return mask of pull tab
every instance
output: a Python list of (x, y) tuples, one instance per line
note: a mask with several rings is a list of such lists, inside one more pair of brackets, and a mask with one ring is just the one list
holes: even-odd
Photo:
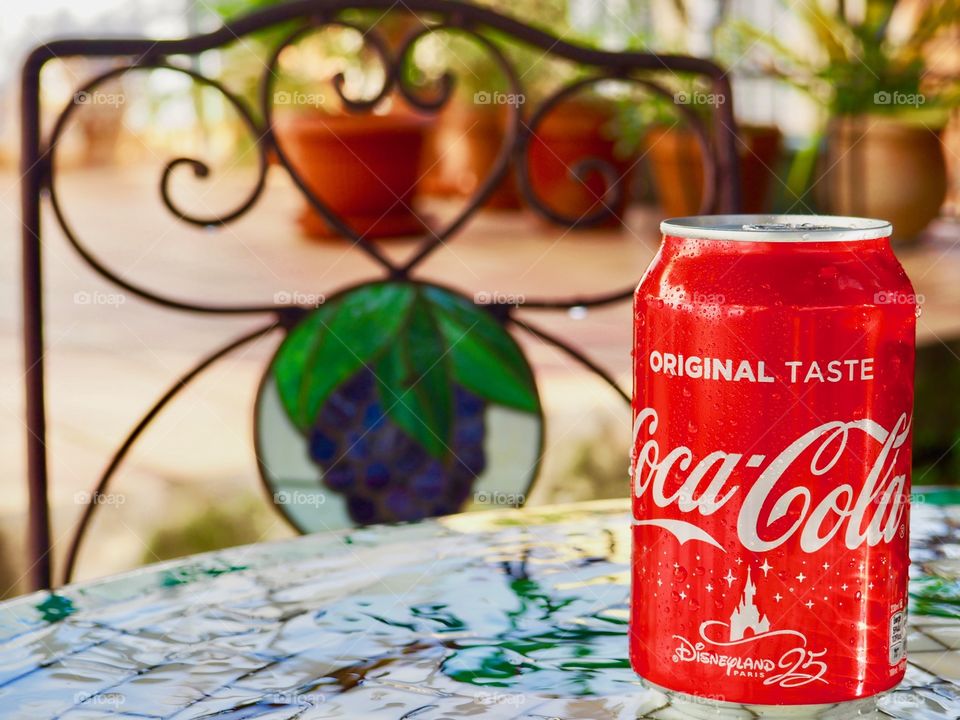
[(769, 223), (767, 224), (746, 224), (742, 225), (742, 229), (748, 231), (774, 232), (779, 231), (807, 231), (830, 230), (832, 226), (823, 225), (819, 225), (812, 223)]

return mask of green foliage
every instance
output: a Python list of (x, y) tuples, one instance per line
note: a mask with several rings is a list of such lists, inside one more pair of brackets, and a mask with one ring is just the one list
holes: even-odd
[(262, 541), (273, 521), (269, 505), (260, 495), (248, 495), (226, 499), (215, 498), (193, 497), (192, 513), (171, 513), (171, 518), (176, 517), (178, 522), (159, 528), (150, 538), (143, 556), (143, 562), (148, 563)]
[(25, 573), (20, 561), (22, 554), (14, 552), (7, 534), (9, 527), (0, 529), (0, 600), (15, 596), (21, 592), (20, 586)]
[(914, 417), (913, 422), (913, 482), (917, 485), (957, 484), (960, 473), (960, 368), (956, 360), (960, 352), (960, 342), (953, 342), (948, 345), (939, 343), (918, 348), (916, 364)]
[[(663, 70), (635, 75), (655, 83), (668, 92), (666, 96), (641, 88), (632, 86), (619, 88), (615, 95), (617, 107), (614, 121), (610, 128), (610, 135), (616, 139), (616, 151), (622, 158), (631, 158), (642, 148), (648, 129), (659, 126), (689, 126), (689, 120), (678, 108), (678, 99), (683, 98), (681, 104), (707, 126), (716, 109), (717, 96), (709, 79), (697, 74)], [(635, 33), (625, 49), (642, 52), (690, 54), (686, 42), (689, 19), (685, 0), (672, 0), (671, 5), (673, 13), (684, 29), (682, 38), (663, 38), (654, 29)]]
[(440, 458), (449, 452), (453, 415), (453, 384), (459, 384), (489, 402), (525, 412), (539, 413), (539, 403), (534, 379), (520, 349), (506, 330), (488, 313), (462, 297), (436, 286), (380, 281), (354, 288), (317, 309), (292, 331), (279, 350), (272, 370), (286, 414), (303, 433), (309, 431), (331, 393), (367, 366), (377, 377), (380, 401), (389, 416), (432, 455)]
[(701, 76), (679, 73), (651, 73), (650, 78), (673, 95), (669, 97), (643, 90), (628, 92), (617, 98), (615, 116), (610, 128), (610, 135), (616, 139), (616, 151), (620, 157), (629, 158), (642, 147), (646, 134), (651, 127), (662, 126), (686, 126), (690, 123), (678, 109), (674, 98), (681, 97), (692, 99), (685, 105), (699, 119), (709, 127), (709, 119), (716, 107), (708, 101), (716, 98), (708, 81)]
[(910, 601), (910, 612), (917, 615), (956, 618), (960, 617), (960, 581), (951, 578), (929, 577), (925, 577), (912, 580), (909, 587)]
[(423, 292), (430, 303), (437, 325), (450, 352), (450, 363), (453, 376), (463, 387), (493, 403), (526, 412), (539, 412), (539, 403), (533, 385), (533, 378), (518, 346), (494, 318), (460, 297), (438, 288), (424, 287)]
[[(477, 92), (511, 92), (508, 79), (491, 51), (480, 42), (459, 31), (446, 31), (427, 35), (419, 41), (414, 52), (415, 62), (403, 69), (411, 83), (429, 87), (447, 72), (453, 77), (457, 91), (470, 99)], [(495, 31), (483, 29), (481, 34), (504, 54), (521, 79), (526, 98), (542, 96), (563, 79), (575, 77), (577, 70), (572, 64), (557, 61), (541, 50), (515, 42), (512, 38)], [(253, 99), (263, 63), (271, 50), (298, 27), (296, 23), (285, 23), (276, 27), (255, 32), (234, 47), (227, 63), (235, 80), (239, 73), (244, 94)], [(568, 24), (568, 0), (531, 0), (520, 4), (503, 0), (481, 0), (481, 5), (568, 40), (590, 40)], [(357, 39), (343, 41), (352, 32), (336, 28), (309, 35), (299, 42), (317, 57), (338, 60), (349, 76), (368, 72), (379, 63), (370, 57), (359, 58)], [(365, 10), (351, 10), (340, 13), (340, 18), (367, 29), (374, 29), (395, 46), (405, 32), (436, 21), (428, 15), (417, 16), (404, 10), (401, 3), (391, 12)], [(209, 7), (223, 19), (227, 20), (282, 3), (287, 0), (213, 0)], [(301, 92), (316, 92), (316, 83), (304, 78), (294, 78), (283, 72), (278, 79), (278, 89)]]
[(378, 386), (380, 397), (389, 414), (402, 429), (436, 457), (444, 456), (451, 443), (453, 408), (453, 390), (447, 350), (429, 303), (419, 293), (409, 311), (405, 329), (392, 338), (387, 350), (377, 365)]
[(302, 430), (310, 429), (319, 410), (335, 387), (380, 356), (405, 321), (414, 299), (414, 290), (409, 286), (387, 283), (366, 285), (362, 292), (352, 292), (337, 300), (321, 306), (291, 332), (276, 360), (274, 371), (282, 401), (293, 423)]
[(770, 74), (804, 91), (828, 108), (832, 115), (883, 113), (910, 116), (929, 122), (940, 122), (945, 110), (957, 104), (959, 86), (956, 80), (935, 82), (928, 78), (925, 51), (929, 42), (939, 30), (960, 21), (960, 3), (956, 0), (938, 0), (925, 4), (906, 38), (890, 37), (891, 20), (897, 3), (893, 0), (867, 0), (863, 21), (853, 22), (812, 2), (791, 6), (816, 46), (817, 52), (812, 56), (791, 47), (776, 34), (742, 22), (731, 23), (725, 30), (725, 42), (737, 56), (760, 50), (763, 55), (762, 64)]
[[(341, 73), (345, 76), (345, 95), (354, 99), (366, 99), (373, 95), (369, 89), (382, 87), (384, 69), (371, 46), (364, 43), (360, 33), (350, 28), (329, 27), (305, 32), (291, 47), (296, 49), (298, 57), (293, 67), (284, 66), (282, 55), (274, 81), (274, 91), (307, 96), (302, 103), (305, 109), (340, 112), (338, 96), (331, 81), (334, 75)], [(280, 43), (300, 28), (308, 27), (308, 23), (294, 20), (259, 30), (240, 39), (225, 50), (223, 79), (247, 100), (249, 107), (255, 111), (258, 106), (259, 85), (268, 60)], [(365, 33), (374, 30), (390, 42), (409, 21), (419, 24), (415, 16), (398, 5), (398, 9), (387, 12), (371, 10), (350, 10), (339, 13), (338, 19), (355, 25)], [(289, 0), (214, 0), (206, 6), (226, 22), (269, 7), (283, 4)]]
[[(415, 56), (420, 74), (419, 80), (428, 84), (436, 81), (447, 71), (454, 78), (455, 89), (469, 102), (476, 92), (512, 92), (508, 77), (492, 52), (478, 40), (460, 32), (444, 32), (429, 35), (419, 42)], [(497, 31), (482, 29), (481, 35), (496, 47), (516, 72), (528, 103), (544, 96), (564, 79), (570, 79), (576, 75), (577, 69), (574, 65), (559, 61), (539, 49), (516, 42), (513, 38)], [(577, 38), (568, 21), (567, 0), (529, 0), (523, 4), (505, 0), (478, 0), (478, 4), (552, 34), (571, 40)]]
[[(630, 490), (630, 482), (628, 473), (629, 433), (624, 432), (625, 425), (598, 416), (585, 418), (580, 426), (591, 428), (589, 432), (565, 441), (569, 449), (549, 472), (538, 481), (535, 501), (539, 504), (561, 504), (591, 500), (628, 497)], [(628, 412), (623, 412), (623, 423), (629, 423)]]

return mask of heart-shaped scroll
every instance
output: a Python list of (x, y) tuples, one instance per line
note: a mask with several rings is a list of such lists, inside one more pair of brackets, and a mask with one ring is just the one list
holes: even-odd
[[(405, 276), (432, 251), (450, 239), (490, 196), (508, 172), (519, 134), (520, 110), (516, 105), (509, 108), (506, 130), (490, 171), (464, 205), (442, 228), (430, 228), (411, 206), (420, 168), (418, 158), (424, 125), (446, 105), (452, 95), (455, 79), (445, 72), (432, 95), (424, 96), (405, 70), (412, 61), (414, 46), (427, 35), (442, 31), (465, 31), (450, 24), (425, 25), (406, 36), (394, 58), (387, 43), (376, 31), (336, 19), (302, 26), (286, 37), (272, 52), (262, 79), (260, 101), (267, 128), (267, 138), (283, 166), (311, 206), (329, 228), (359, 246), (394, 276)], [(342, 72), (331, 79), (347, 114), (326, 116), (319, 112), (278, 121), (274, 118), (276, 68), (283, 50), (313, 32), (329, 27), (349, 28), (361, 32), (365, 43), (374, 50), (385, 71), (383, 84), (372, 98), (359, 100), (347, 96)], [(397, 268), (371, 240), (375, 235), (422, 235), (421, 242), (402, 266)], [(522, 91), (516, 72), (493, 41), (472, 32), (471, 37), (489, 52), (517, 95)], [(411, 110), (380, 115), (371, 113), (396, 89)], [(354, 173), (353, 188), (341, 176), (347, 166)], [(333, 205), (355, 211), (349, 219)], [(322, 163), (306, 159), (319, 153)], [(322, 185), (326, 197), (316, 191)]]

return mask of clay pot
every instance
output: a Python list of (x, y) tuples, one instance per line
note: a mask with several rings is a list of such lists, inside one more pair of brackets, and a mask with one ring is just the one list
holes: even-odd
[(531, 186), (538, 198), (551, 209), (565, 217), (578, 218), (594, 213), (603, 207), (602, 200), (606, 191), (607, 182), (600, 172), (590, 170), (582, 180), (571, 176), (572, 169), (581, 161), (595, 159), (614, 169), (620, 190), (616, 193), (617, 201), (604, 225), (612, 226), (621, 225), (629, 193), (629, 173), (633, 164), (632, 159), (619, 157), (615, 151), (615, 139), (609, 130), (614, 114), (614, 105), (600, 102), (580, 102), (574, 101), (561, 104), (548, 113), (538, 127), (531, 141), (527, 160)]
[(766, 213), (771, 211), (774, 200), (773, 195), (777, 184), (776, 179), (782, 155), (782, 134), (779, 128), (771, 126), (756, 126), (740, 125), (738, 131), (742, 144), (738, 142), (738, 153), (740, 161), (741, 191), (741, 205), (743, 212), (753, 214)]
[[(694, 132), (686, 128), (655, 127), (649, 130), (646, 137), (646, 148), (660, 204), (665, 214), (672, 217), (694, 215), (701, 211), (702, 191), (704, 174), (701, 149)], [(740, 139), (737, 146), (741, 172), (741, 207), (743, 212), (752, 213), (770, 212), (774, 174), (778, 167), (783, 137), (778, 128), (762, 126), (742, 126), (738, 128)]]
[[(427, 120), (411, 114), (369, 115), (336, 115), (317, 113), (293, 113), (277, 118), (278, 143), (305, 184), (355, 231), (370, 238), (414, 235), (424, 231), (423, 223), (412, 209), (418, 181)], [(339, 236), (308, 203), (298, 219), (307, 235), (328, 238)]]
[[(507, 121), (507, 109), (502, 106), (476, 104), (459, 98), (449, 103), (429, 130), (424, 165), (423, 191), (427, 194), (445, 197), (470, 197), (490, 173), (504, 138)], [(488, 207), (502, 209), (519, 209), (523, 204), (511, 169), (484, 205)]]
[(820, 178), (815, 191), (819, 200), (832, 214), (874, 217), (889, 220), (893, 225), (894, 239), (900, 241), (913, 240), (938, 214), (945, 198), (947, 186), (945, 162), (939, 133), (924, 125), (886, 116), (867, 115), (836, 118), (829, 126), (825, 152), (822, 158)]

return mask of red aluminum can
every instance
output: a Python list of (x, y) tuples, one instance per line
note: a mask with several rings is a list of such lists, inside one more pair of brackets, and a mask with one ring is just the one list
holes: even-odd
[(664, 221), (662, 245), (635, 293), (632, 484), (633, 546), (630, 652), (633, 669), (650, 684), (682, 695), (750, 705), (827, 705), (866, 698), (897, 685), (905, 673), (905, 636), (916, 294), (889, 245), (890, 225), (882, 221), (840, 217), (782, 216), (705, 216)]

